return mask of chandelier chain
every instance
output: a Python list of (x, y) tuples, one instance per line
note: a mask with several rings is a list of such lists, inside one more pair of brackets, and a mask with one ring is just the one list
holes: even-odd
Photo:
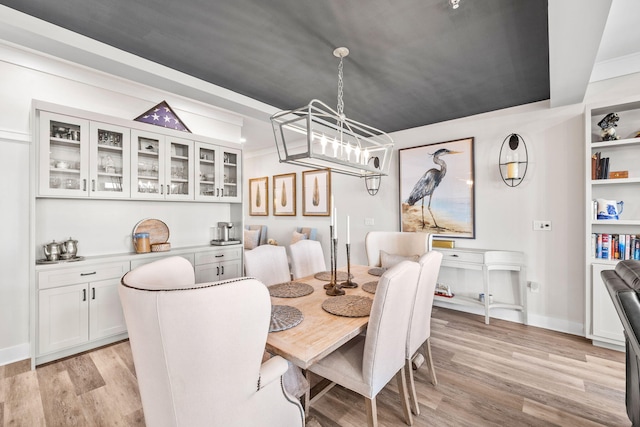
[(337, 111), (340, 117), (344, 117), (344, 112), (343, 89), (344, 84), (343, 79), (343, 59), (341, 56), (338, 68), (338, 93), (337, 100), (338, 102), (337, 107)]

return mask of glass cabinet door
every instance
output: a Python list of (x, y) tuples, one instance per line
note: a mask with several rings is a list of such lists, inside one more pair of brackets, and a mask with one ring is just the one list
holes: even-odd
[(164, 136), (145, 131), (133, 130), (131, 132), (132, 155), (131, 164), (131, 195), (135, 197), (150, 199), (164, 199), (165, 195), (164, 181), (165, 171), (164, 152)]
[(198, 165), (196, 172), (197, 187), (195, 196), (196, 200), (208, 201), (233, 202), (242, 202), (241, 181), (241, 151), (206, 143), (196, 142), (196, 153)]
[(223, 148), (222, 151), (223, 160), (222, 167), (222, 183), (221, 198), (226, 202), (241, 202), (241, 151), (227, 148)]
[(166, 137), (166, 142), (168, 146), (167, 166), (166, 169), (167, 173), (166, 182), (166, 198), (178, 200), (193, 200), (194, 188), (193, 182), (194, 170), (194, 164), (193, 160), (194, 154), (194, 146), (193, 141), (183, 140), (175, 138)]
[(39, 111), (39, 117), (40, 122), (39, 131), (40, 144), (39, 149), (39, 195), (46, 196), (88, 196), (89, 148), (89, 121), (43, 111)]
[(91, 122), (90, 191), (91, 196), (100, 196), (112, 198), (128, 198), (130, 194), (130, 130), (122, 127), (95, 122)]
[(195, 196), (196, 200), (210, 201), (215, 200), (220, 197), (220, 189), (216, 187), (216, 154), (218, 147), (213, 145), (196, 142), (196, 155), (198, 164), (195, 175), (196, 179), (196, 192)]

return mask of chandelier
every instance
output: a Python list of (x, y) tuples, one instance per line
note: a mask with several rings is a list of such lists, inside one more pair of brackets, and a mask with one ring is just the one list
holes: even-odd
[[(386, 176), (389, 170), (393, 146), (393, 139), (384, 132), (365, 124), (347, 118), (344, 113), (343, 90), (343, 58), (349, 54), (349, 50), (343, 46), (334, 50), (333, 54), (340, 59), (338, 70), (338, 103), (336, 111), (317, 99), (311, 100), (309, 104), (297, 109), (278, 112), (271, 116), (277, 150), (281, 162), (317, 169), (329, 168), (334, 172), (361, 177), (375, 177)], [(373, 158), (378, 158), (378, 161), (369, 161)]]

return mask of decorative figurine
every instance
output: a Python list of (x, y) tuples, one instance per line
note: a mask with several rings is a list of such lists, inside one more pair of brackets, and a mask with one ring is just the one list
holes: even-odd
[(612, 141), (620, 139), (616, 134), (615, 128), (619, 119), (618, 113), (608, 113), (597, 125), (602, 129), (601, 136), (603, 141)]

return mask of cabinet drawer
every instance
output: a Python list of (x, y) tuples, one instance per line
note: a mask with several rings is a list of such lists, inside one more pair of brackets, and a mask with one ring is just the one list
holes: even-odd
[(441, 251), (443, 254), (443, 264), (450, 262), (455, 262), (474, 263), (483, 264), (484, 260), (484, 254), (481, 252), (474, 252), (455, 250), (448, 250), (446, 251)]
[(239, 246), (231, 248), (227, 248), (214, 251), (200, 252), (195, 254), (195, 266), (200, 265), (232, 260), (241, 258), (242, 246)]
[(131, 270), (132, 270), (138, 267), (161, 259), (166, 258), (173, 256), (179, 256), (184, 258), (189, 261), (194, 266), (194, 257), (192, 253), (176, 254), (171, 254), (167, 252), (163, 255), (153, 256), (145, 256), (144, 258), (133, 260), (131, 262)]
[(38, 272), (38, 288), (43, 289), (74, 284), (83, 283), (122, 277), (129, 269), (129, 262), (122, 262), (70, 267)]

